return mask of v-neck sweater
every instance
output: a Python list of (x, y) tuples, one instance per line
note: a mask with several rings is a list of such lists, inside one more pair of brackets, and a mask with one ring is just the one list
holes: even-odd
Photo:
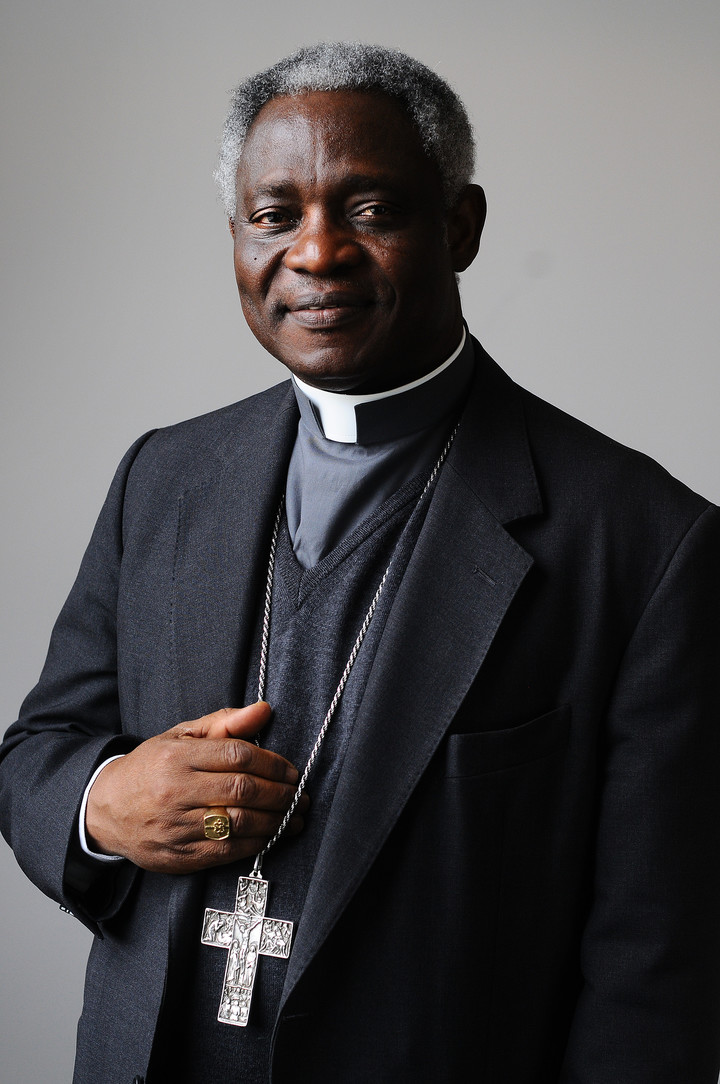
[[(285, 517), (280, 526), (273, 587), (266, 697), (275, 713), (260, 737), (263, 746), (279, 752), (303, 769), (371, 601), (392, 558), (392, 569), (307, 786), (311, 802), (303, 831), (298, 837), (281, 839), (263, 860), (263, 876), (270, 882), (266, 916), (299, 923), (314, 866), (322, 859), (321, 843), (349, 741), (386, 620), (426, 513), (430, 492), (418, 503), (428, 471), (406, 483), (312, 569), (303, 569), (293, 552)], [(248, 1026), (240, 1028), (217, 1021), (228, 952), (200, 944), (201, 914), (185, 966), (185, 972), (167, 986), (179, 994), (164, 1009), (157, 1073), (177, 1084), (214, 1084), (219, 1080), (241, 1084), (267, 1084), (272, 1033), (287, 968), (287, 960), (263, 956), (259, 957)], [(233, 907), (238, 876), (248, 876), (254, 863), (250, 860), (206, 871), (203, 906), (226, 911)], [(261, 634), (258, 626), (247, 680), (246, 703), (256, 698)], [(391, 708), (388, 704), (388, 726), (392, 725)]]

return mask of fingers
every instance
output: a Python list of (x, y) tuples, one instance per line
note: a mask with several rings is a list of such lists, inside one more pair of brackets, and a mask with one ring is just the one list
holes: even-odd
[[(261, 841), (257, 850), (261, 850), (277, 831), (283, 819), (284, 815), (255, 810), (229, 808), (227, 812), (230, 819), (230, 835), (228, 841), (232, 844), (242, 841), (255, 843)], [(288, 834), (297, 835), (302, 829), (304, 823), (302, 815), (298, 813), (294, 813), (286, 829)], [(198, 841), (202, 843), (204, 836), (202, 822), (202, 811), (196, 821), (197, 826), (194, 833), (197, 837)]]
[(207, 772), (259, 777), (270, 782), (293, 785), (297, 783), (298, 775), (297, 769), (283, 757), (276, 753), (242, 740), (232, 739), (206, 739), (201, 740), (183, 739), (175, 743), (180, 749), (184, 764), (188, 770), (202, 773)]
[[(269, 721), (272, 715), (272, 707), (265, 701), (259, 701), (241, 708), (232, 708), (213, 713), (221, 716), (220, 720), (213, 723), (209, 737), (226, 737), (241, 738), (245, 740), (253, 740), (256, 736)], [(219, 733), (220, 728), (224, 728), (224, 733)]]
[(236, 772), (262, 776), (273, 781), (293, 783), (297, 782), (298, 772), (290, 762), (278, 754), (255, 745), (251, 739), (269, 720), (272, 710), (265, 701), (258, 702), (243, 708), (225, 708), (193, 721), (180, 724), (166, 732), (167, 738), (183, 740), (188, 767), (198, 771)]
[(264, 701), (259, 701), (241, 708), (222, 708), (199, 719), (183, 723), (174, 729), (181, 733), (181, 736), (224, 739), (232, 737), (252, 740), (269, 720), (272, 713), (270, 705)]
[(185, 779), (181, 802), (181, 807), (187, 810), (217, 806), (242, 809), (284, 813), (293, 801), (297, 788), (291, 784), (269, 780), (260, 776), (247, 773), (229, 773), (196, 771)]
[[(298, 770), (284, 758), (241, 737), (261, 728), (272, 713), (268, 704), (261, 702), (241, 709), (226, 709), (178, 726), (145, 741), (121, 759), (109, 763), (98, 775), (89, 793), (86, 811), (86, 831), (94, 849), (128, 858), (142, 868), (179, 874), (259, 853), (276, 832), (297, 794)], [(203, 814), (214, 805), (227, 808), (231, 821), (231, 835), (228, 841), (210, 841), (204, 838)], [(302, 815), (308, 804), (304, 795), (287, 826), (289, 835), (302, 829)]]
[[(284, 815), (241, 809), (228, 809), (231, 825), (231, 834), (227, 839), (219, 841), (208, 840), (204, 837), (203, 824), (203, 809), (187, 810), (182, 818), (174, 823), (170, 832), (165, 836), (163, 843), (146, 856), (145, 868), (158, 872), (183, 873), (204, 869), (253, 857), (261, 852), (280, 826)], [(298, 805), (299, 812), (294, 813), (283, 835), (296, 836), (302, 829), (304, 823), (302, 813), (307, 810), (309, 803), (307, 796), (303, 794)]]
[[(255, 834), (264, 841), (262, 847), (271, 836), (275, 834), (281, 823), (287, 810), (277, 813), (271, 813), (255, 809), (251, 810), (246, 808), (227, 808), (231, 824), (231, 838), (254, 838)], [(309, 797), (304, 794), (300, 798), (295, 811), (290, 819), (286, 830), (288, 834), (295, 835), (301, 831), (304, 824), (304, 815), (309, 807)]]

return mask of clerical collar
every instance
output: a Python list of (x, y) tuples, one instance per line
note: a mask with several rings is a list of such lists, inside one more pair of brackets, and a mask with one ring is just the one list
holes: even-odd
[(432, 426), (448, 414), (469, 382), (473, 367), (473, 347), (464, 327), (460, 344), (450, 357), (430, 373), (400, 387), (381, 392), (361, 395), (332, 392), (315, 388), (293, 376), (292, 380), (302, 419), (310, 430), (334, 442), (349, 444), (370, 444), (397, 439)]

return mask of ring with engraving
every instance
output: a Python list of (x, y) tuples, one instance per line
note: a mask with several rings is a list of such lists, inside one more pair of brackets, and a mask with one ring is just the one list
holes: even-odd
[(224, 840), (230, 837), (230, 819), (227, 810), (223, 807), (212, 807), (205, 812), (203, 818), (204, 834), (206, 839), (213, 840)]

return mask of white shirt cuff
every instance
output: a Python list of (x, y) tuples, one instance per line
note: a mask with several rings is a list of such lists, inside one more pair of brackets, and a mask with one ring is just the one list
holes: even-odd
[(100, 861), (108, 863), (114, 863), (123, 860), (122, 856), (107, 855), (95, 852), (88, 846), (86, 834), (86, 811), (89, 794), (92, 787), (99, 774), (108, 764), (124, 755), (119, 754), (111, 757), (100, 764), (92, 775), (85, 789), (79, 813), (79, 838), (82, 851), (88, 856)]

